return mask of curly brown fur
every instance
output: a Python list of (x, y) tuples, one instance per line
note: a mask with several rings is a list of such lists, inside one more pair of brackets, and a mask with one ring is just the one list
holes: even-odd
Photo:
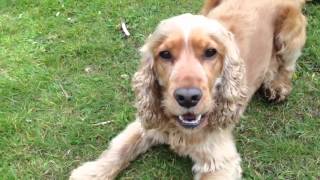
[(136, 97), (136, 101), (137, 115), (141, 120), (144, 128), (149, 129), (157, 128), (160, 124), (164, 123), (165, 116), (161, 107), (161, 88), (158, 83), (154, 73), (150, 59), (144, 59), (140, 68), (134, 75), (133, 80), (133, 88), (135, 92)]
[(245, 75), (245, 68), (244, 63), (240, 56), (240, 51), (239, 53), (238, 47), (235, 47), (236, 44), (232, 34), (229, 34), (232, 43), (227, 44), (228, 50), (222, 74), (221, 79), (217, 84), (217, 92), (214, 96), (216, 101), (216, 105), (213, 110), (209, 116), (211, 120), (208, 121), (212, 123), (213, 127), (225, 127), (231, 124), (237, 123), (241, 115), (244, 110), (247, 99), (247, 93)]

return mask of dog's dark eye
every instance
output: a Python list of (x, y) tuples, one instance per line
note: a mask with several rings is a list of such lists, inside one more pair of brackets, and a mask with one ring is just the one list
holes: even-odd
[(216, 55), (217, 52), (216, 49), (212, 48), (209, 48), (205, 50), (204, 55), (206, 58), (211, 58)]
[(170, 60), (172, 57), (171, 53), (168, 51), (161, 51), (159, 54), (160, 57), (166, 60)]

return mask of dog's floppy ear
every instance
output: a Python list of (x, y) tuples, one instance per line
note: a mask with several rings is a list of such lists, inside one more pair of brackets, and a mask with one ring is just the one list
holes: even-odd
[(240, 54), (239, 49), (231, 32), (227, 32), (227, 38), (228, 39), (224, 40), (225, 47), (226, 53), (225, 51), (224, 64), (221, 79), (221, 83), (218, 89), (220, 94), (221, 95), (227, 100), (233, 102), (233, 101), (237, 101), (242, 98), (245, 94), (246, 89), (245, 80), (245, 69), (243, 60), (240, 56)]
[(157, 81), (157, 79), (153, 67), (154, 59), (151, 48), (150, 41), (151, 36), (144, 46), (140, 49), (142, 57), (141, 64), (139, 70), (135, 74), (133, 78), (133, 88), (135, 92), (136, 98), (136, 103), (137, 113), (138, 117), (142, 123), (143, 126), (147, 129), (156, 128), (159, 124), (162, 118), (161, 103), (161, 88)]
[(245, 76), (246, 70), (245, 72), (244, 62), (240, 55), (239, 49), (231, 32), (226, 32), (223, 39), (223, 43), (225, 47), (225, 53), (223, 70), (220, 78), (216, 84), (216, 92), (215, 94), (216, 106), (214, 109), (214, 113), (211, 118), (214, 118), (214, 122), (224, 126), (228, 124), (236, 122), (240, 117), (241, 114), (244, 109), (244, 105), (246, 101), (247, 92)]

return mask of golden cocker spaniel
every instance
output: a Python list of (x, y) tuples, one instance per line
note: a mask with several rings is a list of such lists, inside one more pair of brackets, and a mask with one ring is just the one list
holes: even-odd
[(114, 179), (132, 160), (152, 146), (158, 144), (169, 144), (174, 151), (181, 155), (189, 156), (194, 162), (193, 170), (195, 174), (195, 179), (241, 179), (242, 172), (240, 164), (241, 159), (236, 149), (232, 133), (233, 129), (254, 93), (261, 88), (267, 98), (272, 101), (282, 101), (290, 94), (292, 75), (295, 69), (295, 64), (300, 54), (306, 39), (306, 20), (301, 11), (303, 0), (206, 0), (201, 15), (184, 14), (162, 21), (141, 49), (142, 57), (141, 67), (133, 77), (133, 85), (136, 95), (137, 119), (133, 122), (111, 142), (110, 147), (95, 161), (87, 162), (72, 172), (70, 179), (74, 180), (105, 179)]

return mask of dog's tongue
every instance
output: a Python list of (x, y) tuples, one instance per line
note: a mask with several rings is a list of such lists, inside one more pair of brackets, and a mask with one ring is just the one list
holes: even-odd
[(182, 116), (185, 121), (193, 121), (197, 118), (196, 117), (195, 115), (191, 113), (189, 113), (182, 115)]

